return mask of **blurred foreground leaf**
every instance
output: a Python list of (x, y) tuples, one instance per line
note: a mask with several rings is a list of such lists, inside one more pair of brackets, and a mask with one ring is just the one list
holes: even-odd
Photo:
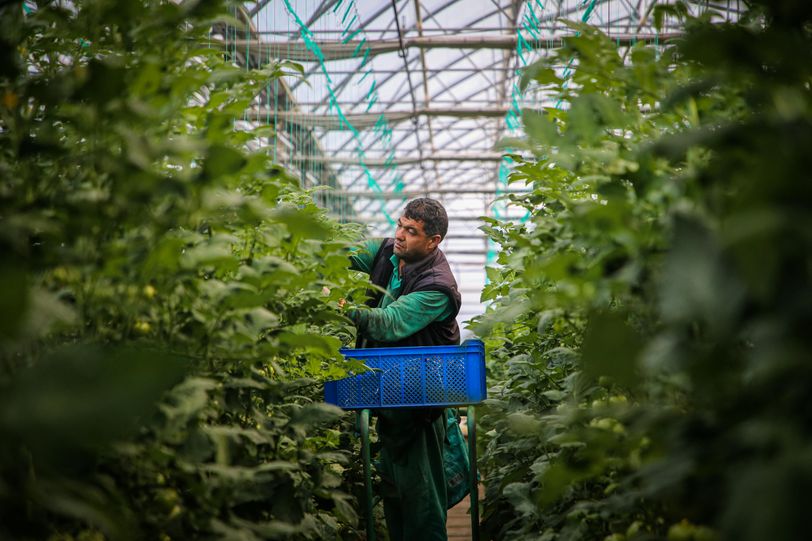
[(42, 464), (71, 466), (71, 462), (78, 454), (130, 435), (145, 418), (152, 413), (163, 393), (181, 380), (188, 367), (182, 359), (162, 352), (143, 348), (114, 348), (91, 345), (75, 345), (57, 349), (31, 368), (20, 372), (14, 382), (0, 397), (0, 430), (4, 441), (24, 446), (34, 455), (45, 460)]

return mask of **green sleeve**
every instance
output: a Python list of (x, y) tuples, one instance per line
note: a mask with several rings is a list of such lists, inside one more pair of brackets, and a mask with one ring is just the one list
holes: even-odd
[(377, 308), (355, 311), (351, 315), (360, 331), (373, 340), (383, 342), (391, 342), (405, 338), (417, 332), (437, 320), (447, 319), (452, 313), (451, 304), (446, 294), (436, 291), (420, 291), (401, 296), (384, 308)]
[(357, 270), (369, 274), (371, 273), (373, 263), (379, 249), (384, 239), (370, 239), (361, 246), (352, 249), (350, 255), (350, 269)]

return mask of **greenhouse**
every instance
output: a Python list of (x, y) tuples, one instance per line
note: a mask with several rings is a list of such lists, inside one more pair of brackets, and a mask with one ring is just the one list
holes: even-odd
[(0, 8), (0, 541), (193, 540), (798, 541), (809, 539), (807, 494), (812, 481), (812, 2), (802, 0), (6, 0)]

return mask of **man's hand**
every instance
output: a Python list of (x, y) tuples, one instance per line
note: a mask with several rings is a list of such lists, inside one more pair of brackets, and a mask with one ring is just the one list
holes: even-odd
[[(338, 300), (338, 308), (342, 310), (343, 310), (347, 302), (346, 299), (342, 298)], [(322, 295), (325, 296), (329, 296), (331, 292), (331, 291), (328, 287), (324, 286), (322, 290)]]

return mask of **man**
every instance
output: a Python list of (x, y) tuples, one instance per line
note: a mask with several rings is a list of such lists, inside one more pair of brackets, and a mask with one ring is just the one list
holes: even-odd
[[(460, 309), (461, 297), (446, 258), (438, 246), (447, 233), (448, 219), (445, 209), (439, 202), (425, 197), (408, 202), (398, 222), (394, 238), (367, 242), (366, 251), (351, 255), (352, 267), (369, 274), (372, 283), (386, 290), (386, 294), (376, 290), (368, 302), (370, 309), (349, 312), (358, 329), (358, 347), (378, 347), (456, 345), (460, 340), (460, 332), (455, 319)], [(391, 541), (446, 540), (446, 483), (443, 461), (443, 448), (446, 431), (446, 415), (442, 408), (379, 410), (377, 429), (381, 446), (381, 477), (390, 490), (383, 495), (384, 511)]]

